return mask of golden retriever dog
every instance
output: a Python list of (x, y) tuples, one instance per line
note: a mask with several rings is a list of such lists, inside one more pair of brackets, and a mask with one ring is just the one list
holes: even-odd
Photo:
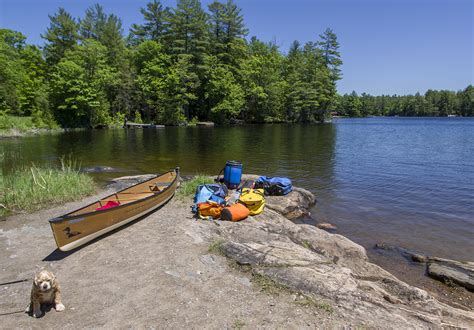
[(65, 310), (65, 306), (61, 303), (61, 295), (59, 283), (53, 273), (43, 270), (36, 274), (34, 279), (32, 288), (31, 293), (31, 300), (26, 310), (27, 313), (33, 312), (33, 316), (37, 318), (42, 316), (41, 304), (53, 304), (54, 302), (56, 312), (59, 312)]

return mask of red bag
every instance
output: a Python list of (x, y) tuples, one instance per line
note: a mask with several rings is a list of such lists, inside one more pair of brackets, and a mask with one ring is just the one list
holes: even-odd
[(120, 202), (116, 201), (108, 201), (106, 204), (98, 208), (96, 208), (97, 211), (111, 208), (116, 207), (120, 205)]

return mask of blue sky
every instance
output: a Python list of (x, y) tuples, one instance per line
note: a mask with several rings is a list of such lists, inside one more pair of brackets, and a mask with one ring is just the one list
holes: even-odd
[[(428, 89), (442, 89), (459, 90), (474, 82), (473, 46), (474, 22), (474, 1), (467, 0), (282, 0), (234, 0), (242, 9), (250, 37), (254, 35), (265, 41), (275, 41), (285, 53), (292, 41), (296, 39), (303, 43), (317, 38), (326, 27), (330, 27), (337, 33), (341, 46), (343, 79), (337, 84), (339, 92), (367, 92), (374, 95), (389, 94), (423, 93)], [(0, 27), (22, 31), (28, 38), (28, 42), (41, 45), (43, 41), (40, 37), (49, 24), (48, 14), (53, 14), (60, 5), (77, 17), (81, 17), (87, 7), (97, 2), (101, 3), (107, 12), (116, 14), (121, 18), (126, 32), (132, 23), (140, 23), (142, 19), (139, 8), (145, 6), (147, 1), (139, 0), (42, 0), (0, 0)], [(162, 0), (165, 6), (174, 6), (176, 1)], [(212, 1), (202, 1), (204, 8)]]

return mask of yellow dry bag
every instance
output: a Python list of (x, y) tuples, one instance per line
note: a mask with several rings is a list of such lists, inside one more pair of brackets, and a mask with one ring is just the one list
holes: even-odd
[(265, 204), (264, 189), (255, 189), (243, 188), (240, 196), (239, 201), (245, 205), (249, 210), (249, 215), (255, 215), (259, 214), (264, 210)]

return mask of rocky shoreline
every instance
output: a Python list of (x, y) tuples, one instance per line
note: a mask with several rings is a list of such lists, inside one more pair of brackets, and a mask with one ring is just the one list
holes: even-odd
[[(175, 199), (151, 215), (71, 254), (63, 255), (54, 251), (54, 242), (45, 220), (98, 197), (29, 215), (17, 215), (0, 224), (0, 241), (2, 268), (1, 281), (30, 277), (34, 269), (46, 267), (55, 271), (62, 282), (66, 312), (54, 314), (48, 313), (39, 321), (22, 314), (12, 314), (3, 317), (5, 327), (65, 327), (76, 328), (80, 326), (132, 327), (153, 325), (173, 328), (185, 325), (210, 328), (261, 327), (286, 327), (295, 328), (338, 327), (429, 328), (454, 327), (469, 328), (474, 326), (474, 313), (442, 303), (423, 290), (406, 284), (378, 266), (370, 262), (363, 247), (338, 234), (332, 234), (310, 225), (296, 224), (287, 219), (304, 215), (315, 200), (311, 193), (303, 189), (296, 189), (282, 201), (282, 197), (268, 197), (266, 210), (259, 215), (237, 223), (222, 221), (195, 221), (190, 212), (191, 201)], [(0, 310), (4, 312), (15, 309), (25, 301), (31, 284), (25, 283), (17, 286), (1, 287)], [(137, 179), (129, 178), (120, 182), (106, 192), (131, 184)]]

